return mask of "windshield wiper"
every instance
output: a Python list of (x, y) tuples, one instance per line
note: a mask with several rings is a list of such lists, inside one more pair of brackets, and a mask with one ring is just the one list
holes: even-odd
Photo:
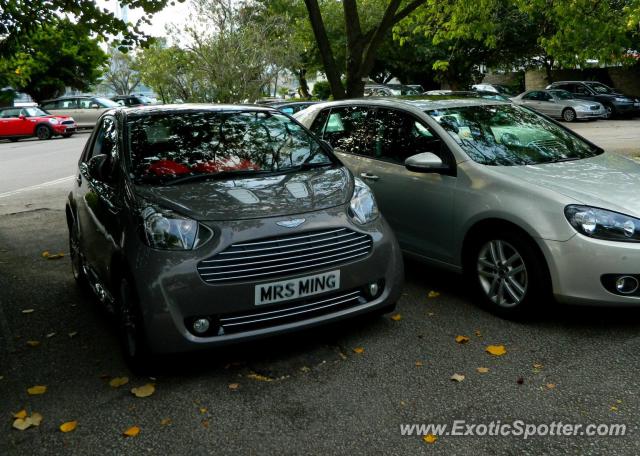
[(292, 169), (292, 170), (299, 171), (303, 171), (311, 169), (324, 167), (331, 166), (335, 163), (331, 162), (325, 162), (317, 163), (305, 162), (293, 168)]
[(231, 176), (252, 176), (257, 175), (272, 174), (273, 171), (240, 170), (239, 170), (231, 170), (227, 171), (223, 171), (212, 173), (205, 173), (186, 176), (172, 179), (164, 182), (164, 185), (172, 185), (203, 180), (209, 180), (224, 179)]

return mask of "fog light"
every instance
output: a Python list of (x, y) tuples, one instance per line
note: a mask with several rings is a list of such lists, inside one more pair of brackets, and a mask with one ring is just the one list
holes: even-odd
[(194, 332), (198, 334), (202, 334), (208, 331), (210, 324), (209, 320), (206, 318), (198, 318), (200, 319), (196, 319), (193, 323), (193, 328)]
[(639, 284), (638, 280), (634, 277), (630, 276), (621, 276), (616, 280), (615, 285), (617, 291), (622, 294), (629, 294), (633, 293), (638, 290)]

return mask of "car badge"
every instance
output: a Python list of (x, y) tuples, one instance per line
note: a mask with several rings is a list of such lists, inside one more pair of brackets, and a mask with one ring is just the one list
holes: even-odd
[(283, 227), (292, 228), (298, 227), (306, 221), (306, 219), (302, 218), (298, 219), (285, 220), (277, 222), (276, 223), (276, 224)]

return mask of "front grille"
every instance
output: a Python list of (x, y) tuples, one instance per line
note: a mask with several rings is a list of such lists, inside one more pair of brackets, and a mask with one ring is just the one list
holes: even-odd
[(64, 125), (72, 125), (76, 122), (69, 120), (65, 120), (67, 121), (62, 121), (61, 124)]
[(258, 281), (265, 278), (296, 274), (345, 263), (354, 259), (365, 256), (371, 251), (373, 242), (371, 236), (353, 231), (346, 228), (333, 229), (296, 234), (243, 243), (234, 244), (212, 257), (199, 263), (197, 269), (202, 279), (208, 283), (224, 283), (247, 280)]
[(218, 335), (230, 334), (266, 328), (284, 324), (297, 322), (335, 312), (362, 304), (367, 302), (359, 289), (350, 291), (343, 291), (322, 296), (309, 298), (305, 300), (268, 307), (263, 310), (255, 309), (248, 311), (225, 315), (219, 317)]

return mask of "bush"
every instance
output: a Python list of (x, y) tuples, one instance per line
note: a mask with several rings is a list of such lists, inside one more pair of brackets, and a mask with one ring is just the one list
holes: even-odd
[(323, 100), (329, 99), (331, 92), (330, 85), (328, 81), (319, 81), (314, 84), (314, 86), (312, 91), (312, 95), (316, 98)]

